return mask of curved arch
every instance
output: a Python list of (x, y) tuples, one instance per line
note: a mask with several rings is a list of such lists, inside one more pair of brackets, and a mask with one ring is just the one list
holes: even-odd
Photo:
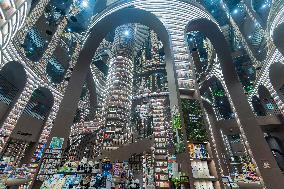
[(24, 66), (20, 63), (16, 61), (11, 61), (4, 65), (0, 72), (1, 75), (5, 75), (4, 77), (8, 80), (19, 89), (23, 89), (27, 80), (27, 77), (26, 72)]
[(0, 123), (1, 125), (6, 118), (22, 92), (25, 86), (27, 81), (27, 77), (25, 69), (23, 65), (18, 62), (14, 61), (11, 61), (4, 65), (0, 72), (0, 97), (1, 95), (0, 104)]
[[(85, 47), (81, 52), (73, 73), (61, 104), (50, 135), (48, 142), (55, 136), (68, 138), (72, 121), (72, 115), (75, 113), (80, 95), (81, 89), (91, 62), (91, 60), (96, 50), (108, 31), (112, 30), (115, 27), (123, 24), (137, 22), (147, 26), (154, 30), (158, 35), (164, 44), (166, 57), (165, 58), (166, 66), (168, 73), (168, 83), (170, 94), (170, 102), (177, 106), (178, 102), (178, 90), (175, 69), (173, 62), (174, 58), (171, 50), (171, 38), (167, 30), (171, 29), (173, 36), (177, 29), (174, 24), (168, 22), (167, 18), (160, 19), (154, 14), (145, 10), (156, 11), (159, 4), (167, 6), (166, 10), (168, 14), (178, 14), (171, 3), (172, 9), (168, 9), (168, 5), (164, 0), (160, 2), (154, 1), (146, 1), (143, 8), (142, 2), (137, 0), (131, 3), (136, 3), (138, 8), (134, 6), (126, 8), (119, 7), (112, 11), (108, 10), (102, 14), (103, 16), (96, 20), (92, 26), (88, 39), (85, 43)], [(250, 143), (254, 158), (259, 166), (259, 169), (264, 171), (263, 177), (266, 182), (267, 179), (267, 187), (272, 188), (279, 189), (279, 181), (283, 177), (272, 155), (260, 129), (258, 129), (256, 121), (240, 84), (233, 64), (231, 55), (225, 39), (218, 27), (214, 22), (210, 21), (207, 13), (196, 8), (194, 16), (189, 16), (184, 11), (194, 7), (192, 5), (187, 7), (185, 2), (176, 1), (166, 1), (169, 3), (174, 2), (176, 6), (181, 4), (183, 9), (178, 13), (181, 19), (183, 24), (191, 19), (198, 17), (208, 17), (208, 21), (206, 18), (194, 20), (187, 25), (187, 31), (201, 31), (205, 33), (213, 43), (221, 62), (221, 66), (224, 71), (224, 77), (235, 108), (237, 109), (241, 124), (247, 135), (248, 142)], [(270, 161), (272, 168), (263, 170), (262, 163), (261, 159), (266, 159)], [(167, 29), (161, 20), (168, 24)], [(156, 14), (162, 17), (159, 10)], [(273, 179), (268, 175), (274, 175)], [(181, 60), (175, 57), (176, 61)], [(263, 149), (261, 152), (257, 149)], [(278, 175), (282, 177), (279, 180)]]
[[(91, 29), (88, 40), (85, 43), (85, 45), (79, 56), (78, 60), (79, 64), (76, 64), (75, 68), (66, 91), (58, 114), (55, 120), (54, 126), (52, 129), (50, 139), (54, 134), (64, 136), (67, 138), (70, 134), (64, 129), (62, 129), (62, 125), (67, 126), (69, 131), (68, 125), (71, 125), (73, 120), (70, 115), (70, 112), (73, 116), (75, 114), (77, 106), (77, 102), (80, 96), (82, 87), (92, 59), (96, 50), (99, 46), (100, 43), (107, 34), (110, 31), (114, 30), (117, 26), (122, 25), (128, 23), (139, 23), (147, 26), (155, 31), (161, 40), (164, 44), (166, 57), (166, 62), (168, 62), (168, 66), (172, 65), (173, 60), (172, 59), (169, 35), (166, 28), (163, 24), (154, 14), (147, 11), (131, 7), (127, 7), (117, 11), (103, 18)], [(68, 116), (66, 114), (66, 109), (69, 113)], [(70, 117), (70, 119), (66, 119), (66, 116)], [(176, 73), (172, 73), (171, 72), (172, 76)]]
[[(221, 65), (221, 69), (222, 67), (225, 82), (230, 92), (230, 88), (236, 86), (240, 86), (239, 80), (235, 70), (230, 50), (229, 51), (228, 45), (222, 33), (217, 25), (211, 21), (207, 19), (201, 18), (203, 19), (197, 19), (190, 22), (189, 23), (186, 27), (186, 32), (195, 31), (199, 31), (203, 33), (210, 40), (218, 55)], [(243, 93), (242, 90), (241, 93)], [(244, 94), (241, 95), (244, 96)]]
[(49, 89), (44, 87), (39, 87), (33, 91), (32, 95), (29, 100), (23, 112), (23, 113), (19, 119), (19, 123), (23, 115), (39, 120), (38, 122), (45, 122), (50, 111), (54, 103), (54, 100), (53, 95)]
[(39, 102), (43, 103), (50, 108), (53, 106), (54, 102), (54, 98), (52, 93), (48, 88), (44, 87), (40, 87), (38, 88), (33, 92), (40, 91), (41, 95), (42, 96), (38, 96), (38, 98)]
[(245, 55), (240, 57), (234, 58), (234, 61), (237, 73), (245, 91), (246, 92), (248, 93), (252, 91), (253, 89), (253, 85), (256, 78), (256, 69), (253, 64), (253, 63), (248, 55)]
[[(280, 188), (279, 186), (274, 184), (273, 182), (277, 182), (277, 180), (281, 179), (281, 172), (263, 136), (263, 133), (260, 128), (257, 127), (257, 123), (254, 116), (240, 83), (236, 72), (228, 45), (222, 33), (217, 25), (209, 20), (202, 18), (204, 19), (197, 19), (189, 22), (186, 28), (186, 32), (195, 31), (199, 31), (204, 33), (209, 39), (213, 45), (219, 58), (222, 71), (225, 83), (228, 90), (229, 96), (233, 106), (237, 112), (238, 120), (237, 120), (240, 124), (240, 129), (244, 139), (248, 141), (248, 148), (254, 160), (258, 166), (262, 177), (265, 183), (266, 187), (271, 188)], [(262, 167), (262, 159), (268, 159), (271, 164), (272, 168), (270, 173), (272, 173), (279, 176), (272, 177), (266, 174), (267, 170)], [(261, 151), (257, 149), (263, 149)]]

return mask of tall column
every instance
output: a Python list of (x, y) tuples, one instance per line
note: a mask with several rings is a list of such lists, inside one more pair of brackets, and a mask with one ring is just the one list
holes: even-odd
[(105, 97), (103, 112), (105, 112), (105, 122), (104, 147), (110, 149), (116, 149), (118, 145), (124, 143), (128, 139), (127, 134), (127, 130), (130, 120), (131, 100), (133, 80), (133, 64), (132, 60), (134, 43), (134, 25), (129, 24), (118, 27), (117, 30), (116, 28), (113, 49), (115, 56), (110, 60), (109, 69), (107, 80), (106, 99)]
[[(141, 127), (137, 127), (138, 133), (141, 129), (144, 137), (151, 135), (154, 139), (154, 143), (152, 147), (153, 166), (149, 170), (147, 177), (148, 181), (145, 182), (146, 185), (155, 184), (155, 188), (168, 188), (169, 184), (167, 176), (168, 174), (168, 156), (169, 156), (167, 147), (168, 141), (168, 131), (169, 121), (167, 112), (169, 112), (168, 105), (168, 97), (167, 82), (165, 81), (166, 73), (164, 62), (161, 61), (159, 52), (162, 48), (162, 45), (159, 45), (159, 41), (156, 33), (152, 30), (147, 32), (147, 39), (139, 53), (138, 62), (135, 66), (135, 86), (133, 104), (136, 106), (132, 108), (137, 110), (137, 117), (139, 116), (141, 120)], [(164, 78), (160, 85), (157, 84), (158, 79), (158, 75), (162, 75)], [(151, 174), (150, 170), (154, 172)]]

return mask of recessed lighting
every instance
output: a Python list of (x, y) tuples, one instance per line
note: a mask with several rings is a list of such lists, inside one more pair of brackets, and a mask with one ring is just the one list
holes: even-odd
[(86, 8), (87, 6), (88, 8), (88, 2), (89, 1), (85, 0), (82, 2), (82, 6)]
[(127, 36), (129, 36), (130, 33), (127, 29), (125, 32), (124, 30), (124, 35)]

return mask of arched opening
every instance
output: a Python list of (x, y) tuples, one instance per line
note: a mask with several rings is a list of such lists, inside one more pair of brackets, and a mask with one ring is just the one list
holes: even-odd
[[(248, 174), (241, 168), (251, 162), (242, 138), (233, 112), (227, 95), (220, 80), (214, 75), (209, 78), (206, 75), (199, 78), (198, 83), (200, 86), (200, 91), (203, 101), (203, 106), (208, 116), (207, 123), (214, 137), (215, 143), (216, 145), (214, 150), (216, 155), (220, 161), (218, 162), (223, 171), (223, 175), (233, 177), (233, 175), (244, 175)], [(198, 77), (202, 73), (202, 69), (199, 69), (204, 61), (209, 62), (212, 67), (221, 64), (215, 51), (214, 46), (204, 34), (195, 35), (199, 32), (194, 31), (195, 36), (189, 35), (192, 33), (187, 33), (191, 40), (189, 40), (189, 46), (192, 54), (197, 75)], [(246, 185), (250, 187), (259, 185), (258, 182), (245, 184), (240, 183), (243, 182), (237, 178), (233, 178), (233, 182), (237, 183), (240, 186)], [(202, 39), (205, 39), (207, 45), (203, 45), (204, 41), (198, 40), (200, 35), (203, 35)], [(256, 176), (256, 171), (250, 174)], [(197, 36), (197, 40), (193, 38)], [(220, 74), (215, 72), (216, 75)], [(206, 58), (208, 57), (214, 57), (212, 58)]]
[(281, 114), (281, 112), (276, 103), (272, 97), (270, 93), (266, 87), (262, 85), (260, 85), (258, 89), (259, 98), (263, 106), (266, 111), (265, 111), (267, 115), (276, 115)]
[[(231, 106), (225, 91), (220, 81), (214, 76), (207, 81), (205, 81), (209, 83), (205, 85), (209, 86), (208, 87), (205, 91), (202, 91), (201, 95), (204, 95), (207, 99), (211, 101), (214, 106), (213, 107), (217, 120), (221, 120), (234, 119), (234, 114), (231, 108)], [(203, 85), (202, 87), (204, 87), (204, 82)]]
[[(205, 19), (198, 19), (190, 22), (187, 27), (186, 32), (194, 31), (198, 31), (202, 32), (205, 36), (209, 38), (215, 49), (219, 59), (224, 79), (230, 98), (238, 116), (239, 120), (241, 124), (241, 133), (242, 139), (248, 141), (247, 146), (248, 150), (253, 152), (249, 154), (251, 158), (250, 163), (254, 160), (257, 164), (264, 180), (267, 180), (267, 187), (271, 183), (271, 179), (275, 179), (275, 177), (271, 177), (263, 173), (267, 171), (262, 168), (261, 166), (264, 156), (270, 160), (275, 168), (274, 171), (278, 170), (277, 171), (279, 176), (281, 175), (280, 170), (277, 165), (263, 136), (263, 131), (259, 128), (257, 128), (257, 124), (254, 120), (254, 116), (245, 95), (243, 91), (236, 72), (231, 55), (231, 53), (228, 47), (224, 37), (220, 31), (217, 25), (210, 21)], [(256, 147), (261, 145), (263, 150), (265, 150), (265, 153), (259, 151)], [(256, 144), (256, 137), (258, 142)], [(272, 186), (276, 188), (276, 185)]]
[[(78, 61), (79, 63), (75, 67), (64, 97), (61, 106), (50, 135), (50, 139), (55, 136), (65, 139), (64, 143), (69, 136), (70, 125), (72, 124), (72, 116), (69, 116), (71, 112), (74, 116), (77, 106), (80, 97), (82, 86), (86, 78), (86, 75), (95, 53), (96, 49), (98, 48), (99, 44), (107, 34), (107, 32), (112, 31), (118, 26), (128, 23), (139, 23), (144, 24), (155, 30), (155, 31), (165, 45), (164, 46), (166, 54), (165, 61), (168, 65), (163, 65), (170, 67), (172, 77), (174, 73), (172, 61), (171, 53), (169, 45), (169, 37), (167, 32), (165, 28), (161, 22), (157, 18), (157, 17), (150, 13), (145, 11), (133, 8), (129, 8), (120, 10), (103, 19), (94, 26), (90, 33), (89, 38), (85, 44), (85, 48), (81, 52)], [(157, 86), (163, 88), (163, 86), (160, 81), (164, 79), (161, 75), (152, 75), (153, 80), (157, 81)], [(68, 115), (64, 113), (65, 107), (69, 109)], [(175, 82), (173, 78), (170, 82)], [(164, 151), (160, 151), (160, 153), (164, 153)], [(156, 102), (156, 106), (159, 104)], [(61, 118), (66, 117), (63, 119)]]
[[(154, 30), (160, 38), (164, 44), (166, 55), (165, 61), (172, 66), (171, 59), (171, 53), (169, 45), (169, 37), (167, 32), (163, 24), (159, 21), (157, 17), (150, 13), (145, 11), (133, 8), (128, 8), (121, 10), (117, 11), (106, 17), (99, 22), (92, 28), (91, 33), (89, 38), (85, 44), (85, 48), (81, 51), (78, 62), (80, 62), (74, 69), (74, 73), (73, 73), (66, 92), (58, 115), (55, 121), (55, 125), (51, 134), (51, 136), (56, 133), (56, 135), (63, 136), (67, 138), (69, 133), (63, 132), (62, 128), (57, 128), (57, 125), (60, 124), (60, 127), (64, 126), (71, 125), (73, 121), (71, 116), (66, 116), (71, 119), (66, 119), (65, 114), (63, 113), (65, 108), (70, 107), (67, 109), (74, 109), (74, 115), (77, 108), (77, 103), (80, 97), (81, 91), (82, 90), (78, 90), (78, 86), (82, 86), (85, 80), (86, 76), (82, 72), (86, 74), (89, 67), (89, 65), (92, 61), (94, 54), (100, 43), (103, 39), (107, 35), (109, 31), (113, 31), (117, 26), (127, 23), (140, 23), (148, 26)], [(70, 101), (75, 102), (70, 105)], [(134, 15), (136, 16), (129, 17), (129, 15)], [(118, 18), (125, 18), (123, 19), (116, 19)], [(64, 115), (60, 116), (61, 113)], [(64, 119), (61, 118), (65, 117)], [(112, 22), (109, 21), (112, 20)]]
[(261, 101), (255, 94), (252, 98), (252, 104), (254, 111), (257, 116), (265, 116), (267, 115), (266, 110)]
[(256, 77), (256, 69), (252, 61), (247, 54), (245, 54), (242, 56), (236, 57), (233, 59), (236, 69), (238, 75), (241, 83), (245, 92), (246, 93), (250, 93), (253, 91), (253, 87)]
[(269, 71), (269, 75), (270, 81), (274, 89), (277, 93), (281, 100), (284, 101), (284, 79), (283, 75), (284, 71), (284, 64), (278, 62), (271, 65)]
[(41, 87), (34, 91), (18, 121), (7, 143), (3, 152), (5, 158), (6, 157), (13, 158), (15, 163), (16, 164), (30, 163), (31, 158), (34, 154), (36, 146), (40, 143), (39, 139), (42, 133), (45, 123), (53, 105), (54, 101), (52, 93), (47, 88)]
[(57, 84), (62, 82), (64, 78), (66, 71), (67, 73), (68, 65), (62, 63), (58, 61), (59, 60), (54, 57), (51, 57), (48, 61), (46, 68), (46, 72), (49, 79), (52, 83)]
[[(89, 40), (84, 44), (86, 45), (79, 57), (80, 64), (77, 64), (72, 75), (71, 79), (63, 100), (53, 128), (50, 137), (57, 136), (64, 138), (67, 138), (69, 134), (68, 129), (72, 122), (72, 118), (70, 118), (70, 112), (73, 116), (76, 110), (76, 106), (80, 96), (81, 88), (85, 79), (89, 65), (93, 57), (94, 49), (97, 49), (99, 43), (104, 37), (107, 31), (121, 24), (132, 22), (137, 22), (145, 24), (154, 29), (161, 38), (165, 46), (165, 59), (166, 65), (172, 72), (167, 75), (171, 76), (168, 80), (171, 93), (177, 100), (177, 88), (174, 77), (175, 73), (173, 68), (169, 37), (166, 30), (161, 22), (153, 15), (148, 12), (133, 8), (126, 8), (128, 9), (119, 10), (103, 19), (99, 20), (95, 26), (91, 29)], [(261, 166), (261, 159), (271, 159), (270, 153), (264, 153), (257, 152), (257, 145), (261, 145), (264, 150), (267, 151), (267, 143), (265, 146), (263, 137), (259, 138), (261, 135), (255, 124), (251, 110), (248, 103), (246, 105), (246, 98), (239, 83), (230, 55), (224, 37), (220, 33), (218, 26), (206, 19), (196, 21), (195, 20), (190, 23), (189, 31), (195, 31), (201, 29), (203, 33), (209, 34), (210, 38), (213, 42), (215, 48), (222, 62), (221, 67), (227, 71), (224, 75), (226, 83), (233, 101), (234, 105), (238, 111), (241, 122), (248, 134), (259, 140), (258, 144), (254, 143), (250, 138), (249, 142), (253, 146), (252, 150), (255, 156), (257, 163)], [(213, 28), (213, 30), (208, 31), (208, 28)], [(177, 102), (174, 98), (172, 102)]]
[(16, 102), (18, 98), (23, 90), (26, 84), (27, 79), (26, 72), (22, 64), (19, 63), (15, 61), (11, 62), (6, 63), (0, 72), (0, 124), (2, 124), (8, 115), (10, 111)]
[(274, 43), (277, 48), (282, 54), (283, 57), (284, 53), (284, 41), (283, 37), (284, 27), (284, 23), (282, 23), (278, 25), (273, 32), (273, 37), (272, 35), (273, 41)]
[[(102, 102), (100, 98), (98, 104), (102, 104), (105, 109), (105, 114), (106, 124), (102, 123), (105, 131), (103, 136), (101, 130), (98, 135), (92, 135), (81, 132), (72, 132), (72, 137), (71, 141), (74, 146), (68, 149), (70, 156), (75, 159), (79, 159), (85, 156), (91, 157), (97, 151), (91, 148), (95, 143), (98, 149), (103, 142), (103, 149), (107, 150), (115, 148), (125, 142), (136, 143), (131, 139), (143, 140), (153, 136), (153, 128), (157, 123), (157, 119), (165, 119), (162, 117), (157, 118), (157, 113), (153, 115), (152, 111), (159, 111), (161, 115), (162, 109), (157, 110), (158, 102), (161, 106), (165, 105), (159, 101), (167, 101), (167, 74), (165, 68), (163, 45), (156, 34), (146, 26), (134, 23), (118, 26), (115, 30), (115, 34), (113, 44), (114, 48), (108, 49), (106, 43), (108, 43), (106, 39), (103, 40), (93, 59), (92, 69), (98, 73), (95, 80), (100, 80), (100, 74), (107, 82), (105, 86), (103, 82), (95, 81), (108, 91), (103, 92), (106, 95), (107, 103)], [(121, 57), (115, 61), (115, 57), (122, 51), (118, 50), (117, 45), (124, 46), (119, 41), (124, 41), (124, 37), (136, 39), (134, 47), (135, 51), (132, 63), (129, 61), (123, 62)], [(133, 135), (125, 139), (123, 135), (118, 135), (118, 129), (122, 129), (120, 121), (121, 117), (125, 124), (132, 122), (130, 127), (133, 131)], [(131, 113), (128, 117), (122, 116), (126, 113), (125, 109), (130, 108), (123, 102), (129, 99), (129, 95), (122, 94), (123, 91), (128, 91), (131, 84), (132, 75), (133, 75), (132, 98)], [(130, 69), (131, 65), (135, 71), (126, 73), (121, 70), (121, 66), (125, 69)], [(86, 94), (86, 88), (83, 86), (79, 103)], [(122, 158), (117, 152), (112, 152), (114, 158)], [(113, 54), (112, 59), (106, 56), (109, 50)], [(124, 157), (131, 153), (131, 148), (124, 153)], [(121, 40), (117, 40), (119, 36), (116, 35), (122, 32)], [(143, 152), (143, 148), (150, 147), (142, 145), (139, 149)], [(131, 39), (127, 39), (126, 44), (132, 44)], [(118, 88), (114, 85), (117, 83), (122, 85)], [(166, 148), (159, 146), (160, 153), (163, 154), (161, 148)], [(103, 137), (103, 141), (97, 142), (97, 140)], [(86, 127), (87, 123), (85, 122), (81, 128)], [(98, 89), (98, 95), (101, 95), (102, 92)], [(77, 134), (81, 136), (76, 141)], [(163, 140), (161, 135), (159, 141)], [(94, 120), (93, 125), (97, 124)], [(118, 64), (124, 64), (125, 67)], [(106, 36), (107, 39), (111, 34)], [(169, 181), (162, 181), (165, 183)], [(95, 141), (93, 144), (91, 141)]]
[[(247, 157), (247, 151), (243, 141), (241, 140), (241, 136), (240, 131), (235, 121), (232, 121), (235, 123), (223, 121), (218, 121), (214, 112), (213, 106), (206, 100), (203, 100), (203, 105), (206, 112), (208, 116), (208, 121), (210, 125), (212, 133), (215, 136), (214, 139), (216, 143), (216, 150), (215, 152), (218, 156), (219, 162), (219, 166), (221, 166), (224, 175), (228, 175), (232, 176), (236, 174), (242, 175), (243, 173), (242, 167), (246, 165), (245, 157)], [(240, 186), (246, 187), (251, 184), (243, 184), (236, 179), (233, 180)], [(250, 187), (254, 186), (259, 187), (258, 184), (254, 185), (252, 184)]]
[[(209, 39), (203, 34), (201, 32), (193, 31), (194, 32), (187, 33), (187, 41), (189, 48), (194, 60), (194, 64), (196, 71), (196, 77), (198, 82), (202, 81), (205, 78), (212, 66), (216, 57), (216, 54), (214, 49)], [(186, 77), (181, 74), (177, 76), (180, 77)], [(190, 73), (189, 75), (185, 78), (190, 77)]]

